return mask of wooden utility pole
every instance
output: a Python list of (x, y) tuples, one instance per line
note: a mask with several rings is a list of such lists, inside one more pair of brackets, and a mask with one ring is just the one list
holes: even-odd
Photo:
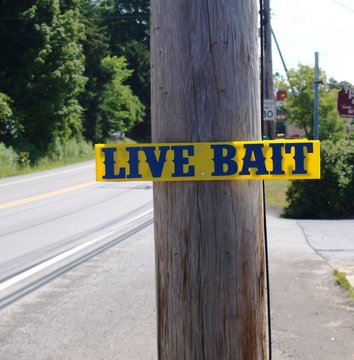
[[(270, 15), (270, 0), (264, 0), (263, 19), (264, 43), (264, 90), (264, 99), (271, 100), (275, 101), (274, 95), (273, 78), (272, 53), (272, 35)], [(275, 121), (265, 121), (264, 128), (266, 133), (270, 139), (275, 139)]]
[[(158, 352), (160, 360), (217, 359), (223, 360), (232, 359), (266, 359), (265, 332), (264, 257), (262, 186), (261, 181), (243, 181), (165, 182), (154, 183), (154, 197), (158, 333)], [(151, 61), (152, 83), (152, 142), (182, 142), (252, 140), (261, 140), (260, 122), (259, 75), (257, 4), (256, 0), (151, 0)]]

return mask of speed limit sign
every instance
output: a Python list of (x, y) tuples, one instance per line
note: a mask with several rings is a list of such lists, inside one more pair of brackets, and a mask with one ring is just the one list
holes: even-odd
[(268, 99), (263, 101), (263, 120), (266, 121), (275, 121), (276, 117), (276, 112), (275, 101), (273, 100), (268, 100)]

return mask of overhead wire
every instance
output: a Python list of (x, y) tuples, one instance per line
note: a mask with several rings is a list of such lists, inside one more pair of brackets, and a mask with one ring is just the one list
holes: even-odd
[(316, 48), (315, 42), (313, 36), (312, 37), (313, 32), (311, 29), (311, 28), (313, 25), (312, 23), (307, 21), (302, 8), (300, 4), (299, 0), (296, 0), (296, 1), (299, 11), (301, 17), (304, 21), (304, 22), (308, 27), (307, 35), (306, 37), (310, 40), (311, 44), (314, 49)]
[[(263, 203), (264, 243), (265, 254), (266, 282), (267, 306), (268, 344), (268, 359), (271, 360), (272, 358), (272, 340), (271, 317), (270, 285), (269, 266), (268, 239), (267, 230), (266, 208), (265, 195), (265, 183), (262, 179)], [(264, 4), (263, 0), (259, 0), (260, 16), (259, 15), (260, 21), (260, 92), (261, 132), (263, 138), (264, 128), (263, 114), (264, 110), (264, 14)]]
[[(321, 23), (322, 26), (323, 24), (323, 28), (321, 28), (321, 32), (325, 32), (334, 33), (350, 37), (354, 37), (354, 33), (352, 33), (341, 31), (334, 29), (335, 25), (336, 24), (326, 23)], [(289, 19), (299, 22), (308, 25), (312, 23), (302, 18), (296, 17), (295, 16), (283, 15), (281, 18), (284, 18)], [(276, 20), (281, 19), (279, 18), (281, 17), (276, 14), (274, 14), (273, 13), (272, 18)]]
[[(90, 19), (120, 19), (139, 20), (144, 19), (149, 20), (150, 16), (150, 14), (146, 13), (139, 13), (137, 14), (124, 14), (108, 16), (91, 16), (87, 18)], [(35, 16), (34, 18), (28, 18), (19, 16), (17, 17), (4, 17), (0, 16), (0, 20), (11, 21), (29, 21), (34, 19), (38, 19), (43, 21), (47, 20), (51, 20), (54, 18), (52, 17), (39, 17)], [(60, 16), (64, 15), (66, 13), (60, 13), (62, 14), (57, 14)], [(85, 17), (79, 16), (79, 18), (87, 19)]]
[(352, 9), (342, 4), (336, 0), (331, 0), (332, 2), (349, 11), (354, 12), (354, 9)]

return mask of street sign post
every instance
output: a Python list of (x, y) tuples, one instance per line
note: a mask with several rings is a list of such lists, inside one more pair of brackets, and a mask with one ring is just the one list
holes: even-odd
[(343, 89), (339, 91), (338, 96), (337, 108), (340, 116), (343, 118), (354, 118), (354, 88), (350, 88), (352, 89)]
[(263, 120), (266, 121), (275, 121), (276, 117), (276, 110), (275, 101), (270, 99), (265, 99), (263, 102)]

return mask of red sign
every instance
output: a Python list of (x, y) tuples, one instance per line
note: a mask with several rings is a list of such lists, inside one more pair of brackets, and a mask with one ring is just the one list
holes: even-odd
[(287, 97), (287, 92), (282, 90), (278, 90), (276, 93), (276, 100), (279, 101), (284, 101)]
[(337, 105), (338, 111), (340, 116), (344, 118), (354, 118), (354, 88), (352, 88), (348, 90), (343, 89), (339, 91), (338, 96), (338, 101)]

